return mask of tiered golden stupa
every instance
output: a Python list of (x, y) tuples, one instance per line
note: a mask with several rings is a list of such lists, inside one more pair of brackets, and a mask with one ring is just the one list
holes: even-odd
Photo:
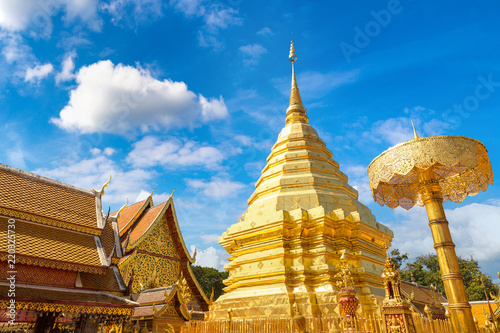
[(349, 185), (347, 176), (339, 170), (339, 164), (332, 159), (332, 155), (313, 127), (308, 124), (308, 116), (301, 100), (293, 66), (296, 59), (294, 45), (292, 40), (289, 58), (292, 63), (292, 86), (285, 127), (281, 131), (252, 194), (248, 201), (249, 206), (237, 223), (233, 225), (219, 238), (219, 243), (231, 254), (230, 263), (224, 267), (229, 271), (229, 278), (225, 281), (227, 293), (212, 304), (208, 319), (212, 320), (232, 318), (293, 317), (292, 308), (297, 302), (297, 309), (305, 317), (325, 315), (334, 310), (337, 303), (337, 290), (334, 283), (335, 267), (339, 262), (341, 251), (345, 250), (349, 263), (357, 267), (354, 272), (355, 286), (361, 303), (367, 308), (375, 304), (375, 298), (382, 300), (385, 295), (380, 275), (384, 268), (384, 245), (394, 237), (392, 231), (378, 222), (368, 208), (359, 202), (357, 190)]

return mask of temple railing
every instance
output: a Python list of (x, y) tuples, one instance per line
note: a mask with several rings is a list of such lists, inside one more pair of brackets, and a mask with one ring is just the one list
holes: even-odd
[[(357, 314), (355, 320), (351, 320), (335, 315), (309, 318), (305, 318), (305, 329), (301, 332), (294, 323), (293, 318), (273, 318), (251, 319), (218, 320), (214, 321), (193, 321), (187, 322), (180, 332), (185, 333), (359, 333), (398, 333), (403, 332), (397, 327), (385, 327), (381, 316), (376, 314)], [(450, 320), (432, 319), (413, 312), (412, 317), (414, 322), (416, 333), (462, 333), (456, 331)], [(495, 333), (494, 327), (478, 327), (478, 333)]]

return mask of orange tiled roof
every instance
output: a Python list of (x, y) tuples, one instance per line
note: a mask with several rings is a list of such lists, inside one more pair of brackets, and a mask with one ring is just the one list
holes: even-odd
[[(108, 258), (111, 253), (112, 252), (115, 245), (115, 239), (114, 232), (112, 224), (112, 222), (108, 220), (108, 221), (104, 227), (100, 236), (102, 241), (106, 258)], [(115, 250), (114, 256), (117, 256), (116, 252)]]
[(135, 301), (140, 304), (145, 304), (154, 303), (159, 304), (163, 302), (166, 297), (165, 295), (165, 291), (168, 296), (173, 288), (173, 286), (168, 286), (170, 287), (163, 287), (151, 289), (144, 290), (140, 292), (136, 300)]
[(401, 281), (401, 288), (406, 298), (409, 298), (413, 290), (414, 294), (414, 298), (412, 302), (411, 302), (414, 307), (423, 314), (424, 312), (425, 305), (430, 305), (434, 303), (434, 299), (432, 295), (436, 295), (435, 296), (438, 302), (443, 303), (447, 302), (446, 298), (440, 293), (428, 287), (405, 281)]
[(436, 299), (441, 303), (446, 303), (447, 299), (440, 293), (428, 287), (420, 285), (405, 281), (401, 281), (401, 289), (409, 296), (414, 290), (414, 302), (425, 303), (429, 304), (433, 302), (433, 298), (432, 295), (435, 294)]
[(11, 217), (6, 211), (6, 209), (29, 214), (43, 219), (31, 219), (32, 221), (50, 224), (45, 219), (63, 222), (57, 226), (66, 227), (75, 230), (75, 226), (81, 226), (93, 228), (97, 228), (96, 205), (96, 193), (78, 188), (53, 180), (1, 164), (0, 165), (0, 211)]
[[(120, 213), (120, 217), (118, 221), (118, 228), (121, 236), (127, 231), (130, 226), (139, 216), (144, 210), (150, 206), (152, 206), (152, 201), (150, 196), (146, 199), (138, 202), (124, 208), (122, 212)], [(116, 217), (117, 211), (110, 214)]]
[[(37, 224), (18, 220), (15, 224), (16, 238), (16, 256), (26, 256), (51, 260), (58, 262), (65, 262), (83, 265), (96, 266), (102, 267), (95, 241), (94, 236)], [(7, 239), (7, 218), (0, 218), (0, 239)], [(0, 242), (0, 252), (7, 253), (7, 242)]]
[(167, 201), (163, 203), (153, 207), (146, 210), (144, 214), (140, 219), (138, 223), (132, 227), (132, 232), (131, 230), (129, 241), (129, 246), (135, 243), (149, 228), (157, 219), (157, 218), (167, 203)]
[(99, 275), (88, 273), (81, 272), (80, 277), (82, 285), (82, 288), (89, 289), (95, 289), (108, 291), (115, 292), (121, 292), (120, 287), (117, 282), (116, 277), (112, 268), (107, 268), (103, 275)]

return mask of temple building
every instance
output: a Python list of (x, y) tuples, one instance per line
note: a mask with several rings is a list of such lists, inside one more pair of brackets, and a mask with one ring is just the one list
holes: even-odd
[[(107, 183), (99, 190), (86, 190), (31, 173), (0, 164), (0, 235), (5, 241), (0, 242), (0, 260), (3, 268), (0, 273), (0, 332), (21, 329), (31, 332), (91, 332), (112, 327), (129, 327), (131, 323), (142, 329), (146, 328), (151, 331), (155, 328), (177, 332), (186, 321), (203, 319), (209, 302), (191, 270), (191, 265), (195, 259), (188, 252), (179, 229), (172, 196), (166, 201), (154, 207), (151, 194), (147, 199), (127, 207), (122, 207), (119, 212), (103, 214), (101, 199)], [(12, 302), (16, 310), (10, 309)]]
[(236, 223), (228, 228), (218, 240), (231, 256), (225, 267), (229, 272), (224, 295), (214, 302), (208, 315), (208, 320), (227, 319), (229, 313), (233, 319), (271, 317), (293, 317), (295, 303), (298, 313), (307, 318), (328, 314), (337, 304), (338, 291), (334, 284), (336, 271), (335, 267), (339, 262), (341, 251), (345, 251), (350, 265), (357, 267), (353, 272), (357, 294), (364, 309), (375, 309), (376, 303), (384, 298), (384, 290), (381, 277), (385, 260), (385, 244), (392, 240), (393, 234), (389, 228), (377, 222), (370, 209), (358, 201), (358, 191), (348, 184), (348, 176), (339, 170), (339, 165), (309, 122), (307, 112), (301, 100), (293, 66), (296, 59), (295, 49), (292, 41), (290, 52), (292, 64), (292, 84), (289, 105), (286, 112), (285, 126), (279, 134), (260, 177), (255, 184), (255, 190), (248, 200), (248, 207)]
[(402, 297), (410, 302), (413, 311), (421, 315), (426, 315), (425, 309), (426, 305), (431, 311), (433, 319), (446, 319), (445, 314), (445, 309), (443, 304), (447, 304), (447, 299), (440, 293), (436, 289), (436, 288), (420, 285), (414, 282), (401, 281), (401, 285)]
[(156, 328), (163, 331), (171, 326), (177, 333), (186, 320), (203, 320), (204, 312), (208, 310), (208, 300), (193, 274), (191, 266), (196, 260), (189, 253), (182, 237), (175, 212), (172, 195), (167, 201), (155, 206), (151, 195), (146, 199), (136, 203), (112, 214), (111, 219), (116, 220), (124, 256), (120, 259), (118, 266), (127, 288), (127, 293), (131, 299), (141, 304), (135, 310), (131, 318), (142, 328), (146, 327), (151, 331)]
[(47, 178), (0, 164), (0, 236), (3, 240), (14, 239), (14, 242), (0, 241), (0, 259), (3, 268), (0, 273), (0, 323), (3, 327), (8, 324), (10, 303), (14, 300), (16, 315), (14, 327), (30, 328), (30, 332), (44, 332), (48, 327), (53, 331), (95, 332), (101, 324), (121, 324), (131, 315), (137, 303), (120, 297), (127, 290), (117, 266), (121, 255), (120, 248), (115, 246), (119, 240), (115, 224), (104, 216), (101, 207), (101, 197), (103, 191), (85, 190)]

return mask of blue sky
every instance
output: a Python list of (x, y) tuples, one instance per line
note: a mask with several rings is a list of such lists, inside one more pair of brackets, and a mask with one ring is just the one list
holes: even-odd
[[(499, 4), (490, 0), (476, 3), (400, 1), (263, 1), (229, 0), (219, 2), (208, 0), (30, 0), (20, 1), (0, 0), (0, 162), (82, 187), (99, 189), (111, 173), (114, 177), (102, 201), (115, 210), (129, 198), (132, 202), (143, 198), (156, 187), (154, 201), (159, 204), (175, 189), (175, 205), (187, 245), (199, 248), (200, 263), (220, 268), (227, 256), (216, 240), (241, 215), (271, 148), (284, 123), (290, 85), (290, 64), (287, 58), (291, 31), (296, 45), (298, 83), (309, 118), (360, 195), (360, 200), (370, 207), (379, 220), (395, 231), (394, 246), (414, 256), (434, 251), (423, 207), (407, 211), (378, 206), (370, 197), (366, 168), (370, 161), (388, 147), (412, 137), (410, 117), (421, 135), (453, 134), (474, 137), (487, 146), (495, 175), (499, 170), (500, 43)], [(473, 255), (493, 278), (500, 267), (500, 189), (491, 185), (487, 192), (466, 199), (462, 204), (445, 203), (458, 253), (463, 256)]]

